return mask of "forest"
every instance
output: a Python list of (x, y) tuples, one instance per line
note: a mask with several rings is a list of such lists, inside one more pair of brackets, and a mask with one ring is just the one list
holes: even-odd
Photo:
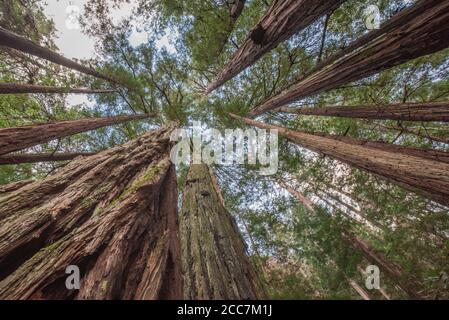
[[(448, 300), (449, 294), (449, 1), (443, 0), (41, 0), (0, 0), (0, 300)], [(67, 47), (82, 53), (72, 56)], [(202, 136), (206, 143), (197, 147)], [(180, 159), (181, 152), (192, 153)]]

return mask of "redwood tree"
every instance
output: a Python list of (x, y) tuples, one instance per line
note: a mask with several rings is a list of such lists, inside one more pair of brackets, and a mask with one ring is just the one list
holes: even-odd
[(32, 153), (17, 153), (15, 154), (11, 154), (0, 156), (0, 164), (4, 165), (5, 164), (10, 164), (33, 163), (44, 162), (63, 161), (67, 161), (72, 160), (78, 157), (86, 157), (96, 154), (94, 153), (40, 153), (36, 154)]
[(0, 129), (0, 155), (2, 155), (27, 148), (53, 140), (59, 138), (65, 137), (79, 133), (97, 129), (103, 127), (122, 123), (134, 120), (144, 119), (150, 117), (149, 113), (142, 115), (120, 116), (115, 117), (93, 118), (45, 123), (41, 124), (10, 128)]
[(234, 115), (232, 115), (235, 119), (240, 119), (247, 124), (255, 126), (264, 129), (271, 129), (278, 130), (280, 135), (287, 138), (294, 143), (298, 145), (324, 155), (326, 155), (358, 168), (378, 175), (389, 181), (404, 187), (411, 191), (418, 192), (431, 199), (443, 205), (449, 205), (449, 164), (443, 162), (435, 161), (395, 151), (375, 149), (375, 153), (372, 148), (363, 145), (341, 141), (334, 139), (308, 133), (300, 132), (285, 128), (267, 124)]
[(31, 41), (4, 28), (0, 27), (0, 45), (20, 51), (52, 62), (83, 73), (89, 75), (105, 80), (112, 83), (117, 84), (117, 82), (114, 78), (99, 72), (91, 68), (82, 65), (76, 62), (66, 58), (59, 54), (47, 48), (41, 46)]
[(265, 297), (264, 291), (256, 271), (246, 253), (246, 247), (235, 220), (225, 208), (218, 185), (210, 168), (206, 165), (191, 165), (184, 190), (182, 208), (180, 216), (180, 226), (184, 283), (184, 298), (191, 299), (258, 299)]
[(338, 87), (349, 82), (359, 80), (419, 57), (439, 51), (449, 46), (449, 6), (449, 2), (444, 0), (422, 0), (413, 6), (397, 14), (383, 25), (380, 30), (375, 30), (358, 40), (343, 51), (319, 64), (316, 69), (307, 76), (292, 85), (253, 110), (249, 115), (256, 116), (303, 98)]
[(108, 90), (104, 89), (100, 90), (96, 90), (85, 88), (69, 88), (50, 86), (45, 86), (28, 84), (10, 83), (0, 83), (0, 94), (11, 94), (34, 93), (41, 93), (50, 94), (54, 93), (67, 94), (69, 93), (74, 94), (91, 94), (108, 93), (112, 93), (116, 90)]
[[(176, 124), (172, 123), (164, 127), (146, 134), (122, 146), (116, 147), (85, 159), (77, 159), (53, 175), (41, 181), (26, 184), (20, 188), (0, 196), (0, 299), (161, 299), (182, 298), (182, 285), (177, 215), (177, 195), (176, 172), (168, 157), (172, 146), (169, 137)], [(80, 290), (68, 290), (65, 285), (66, 277), (65, 271), (68, 265), (79, 266), (81, 281)]]
[[(356, 250), (360, 251), (365, 259), (379, 267), (384, 272), (405, 292), (412, 298), (417, 299), (422, 299), (425, 297), (419, 293), (418, 285), (414, 279), (408, 279), (404, 280), (403, 277), (404, 273), (402, 268), (397, 264), (387, 259), (387, 257), (382, 253), (375, 250), (365, 241), (359, 237), (349, 232), (345, 231), (342, 236), (347, 243)], [(285, 182), (281, 180), (280, 185), (287, 190), (290, 194), (307, 208), (310, 212), (314, 212), (316, 210), (316, 206), (306, 197), (296, 190), (292, 188)], [(350, 285), (354, 287), (350, 280)], [(359, 290), (355, 290), (360, 294)]]
[(436, 121), (449, 122), (449, 102), (441, 102), (439, 103), (412, 103), (404, 104), (382, 105), (354, 106), (324, 107), (316, 108), (318, 107), (297, 108), (281, 107), (278, 111), (285, 113), (291, 113), (301, 115), (323, 116), (355, 118), (388, 120), (409, 121)]
[(250, 32), (246, 40), (233, 55), (225, 66), (206, 90), (206, 94), (208, 94), (253, 64), (265, 54), (273, 49), (296, 33), (304, 29), (322, 16), (333, 11), (347, 0), (285, 0), (283, 1), (274, 1), (264, 16)]

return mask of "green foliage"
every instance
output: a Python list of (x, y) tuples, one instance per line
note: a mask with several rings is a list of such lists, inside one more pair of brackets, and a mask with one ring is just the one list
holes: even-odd
[[(69, 137), (33, 148), (35, 152), (100, 151), (123, 143), (169, 120), (179, 120), (183, 126), (199, 120), (206, 126), (222, 129), (241, 127), (240, 123), (229, 117), (228, 112), (242, 115), (304, 76), (316, 66), (321, 46), (324, 17), (262, 57), (257, 63), (206, 98), (201, 93), (242, 42), (269, 6), (270, 1), (257, 0), (247, 1), (243, 13), (230, 29), (229, 1), (140, 0), (131, 16), (118, 23), (113, 24), (112, 11), (131, 1), (127, 0), (91, 0), (86, 5), (82, 23), (84, 32), (96, 39), (96, 52), (100, 58), (81, 62), (117, 79), (119, 86), (66, 70), (40, 59), (30, 60), (7, 51), (0, 51), (0, 81), (71, 87), (112, 88), (118, 93), (97, 95), (93, 98), (94, 106), (68, 105), (66, 95), (0, 95), (0, 128), (57, 120), (146, 112), (155, 114), (148, 121), (134, 122)], [(428, 297), (449, 298), (443, 275), (449, 274), (449, 210), (369, 174), (308, 151), (280, 139), (280, 170), (275, 177), (259, 177), (258, 166), (220, 167), (215, 168), (227, 205), (238, 221), (254, 261), (264, 271), (270, 296), (277, 299), (361, 299), (347, 281), (352, 278), (363, 287), (364, 276), (360, 273), (369, 263), (343, 239), (342, 232), (349, 231), (366, 240), (372, 247), (403, 268), (405, 278), (415, 278)], [(384, 104), (406, 102), (449, 101), (449, 49), (438, 53), (420, 58), (374, 76), (298, 102), (295, 106), (316, 106)], [(328, 117), (293, 116), (272, 112), (261, 117), (262, 121), (304, 131), (330, 133), (411, 146), (449, 151), (448, 144), (435, 142), (431, 136), (449, 139), (447, 123), (430, 123), (360, 120)], [(366, 32), (364, 10), (370, 4), (379, 5), (383, 22), (411, 3), (405, 0), (389, 1), (349, 0), (330, 16), (322, 59), (333, 55)], [(42, 2), (13, 0), (0, 2), (0, 25), (55, 50), (53, 22), (43, 15)], [(0, 166), (0, 184), (47, 176), (64, 164), (41, 164)], [(279, 178), (284, 180), (318, 206), (316, 211), (310, 212), (276, 183)], [(394, 298), (407, 298), (395, 286), (394, 279), (382, 277), (382, 287)], [(148, 35), (149, 40), (135, 47), (129, 40), (137, 27)], [(166, 50), (157, 44), (163, 35), (174, 35), (174, 50)], [(180, 192), (186, 176), (186, 167), (178, 168)], [(418, 135), (386, 128), (385, 126), (406, 128), (422, 133)], [(382, 299), (380, 292), (369, 292), (373, 299)], [(354, 213), (365, 220), (354, 219)]]

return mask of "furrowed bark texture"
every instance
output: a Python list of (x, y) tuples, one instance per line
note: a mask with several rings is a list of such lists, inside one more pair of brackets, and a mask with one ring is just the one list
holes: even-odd
[(285, 113), (292, 113), (302, 115), (340, 117), (387, 120), (412, 121), (434, 121), (449, 122), (449, 102), (442, 102), (440, 103), (416, 103), (404, 104), (382, 105), (339, 107), (305, 108), (297, 108), (281, 107), (278, 111)]
[(11, 154), (0, 156), (0, 165), (13, 164), (34, 163), (43, 162), (66, 161), (72, 160), (78, 157), (86, 157), (96, 154), (94, 153), (51, 153), (31, 154), (23, 153), (21, 154)]
[(37, 44), (0, 26), (0, 45), (14, 49), (52, 62), (83, 73), (89, 75), (105, 80), (112, 83), (117, 84), (116, 80), (93, 69), (84, 66), (76, 62), (66, 58), (59, 54)]
[(363, 146), (370, 148), (377, 149), (389, 152), (396, 152), (412, 156), (419, 157), (435, 161), (443, 162), (449, 164), (449, 153), (442, 151), (430, 149), (426, 149), (410, 147), (400, 145), (396, 145), (378, 141), (374, 141), (363, 139), (354, 138), (346, 136), (325, 134), (323, 133), (313, 133), (313, 134), (351, 144)]
[(46, 123), (34, 125), (30, 125), (21, 127), (8, 128), (0, 129), (0, 155), (2, 155), (27, 148), (56, 139), (65, 137), (79, 133), (97, 129), (107, 126), (119, 124), (130, 121), (144, 119), (151, 116), (147, 114), (142, 115), (120, 116), (115, 117), (93, 118)]
[(25, 181), (20, 181), (4, 185), (0, 185), (0, 196), (4, 196), (8, 193), (15, 191), (23, 187), (24, 186), (33, 182), (33, 180), (23, 180)]
[(277, 129), (280, 135), (287, 138), (294, 143), (298, 145), (316, 152), (322, 154), (326, 155), (355, 167), (378, 175), (389, 181), (397, 184), (411, 191), (417, 192), (445, 206), (449, 206), (449, 164), (443, 162), (435, 161), (398, 152), (382, 150), (375, 148), (375, 153), (372, 148), (357, 144), (353, 144), (317, 135), (296, 131), (259, 122), (249, 119), (240, 117), (235, 115), (230, 115), (236, 119), (239, 119), (248, 124), (264, 129)]
[(0, 83), (0, 94), (14, 94), (33, 93), (56, 94), (70, 94), (68, 93), (77, 94), (91, 94), (112, 93), (116, 91), (112, 90), (94, 90), (86, 88), (69, 88), (49, 86), (44, 86), (27, 84), (11, 83)]
[(259, 299), (265, 296), (260, 280), (246, 252), (246, 247), (236, 223), (230, 213), (225, 209), (220, 192), (209, 167), (205, 165), (192, 165), (188, 175), (183, 197), (183, 206), (180, 217), (180, 225), (184, 282), (184, 298), (196, 300), (247, 299)]
[[(378, 266), (384, 272), (405, 292), (412, 298), (417, 299), (424, 299), (425, 297), (419, 293), (418, 286), (415, 280), (411, 278), (404, 280), (404, 271), (399, 265), (387, 259), (384, 254), (375, 250), (366, 242), (362, 239), (348, 232), (344, 232), (342, 236), (348, 243), (352, 247), (356, 250), (360, 251), (366, 260)], [(306, 207), (310, 212), (314, 212), (316, 210), (316, 206), (306, 197), (292, 188), (282, 180), (282, 187), (286, 190), (296, 199)], [(348, 279), (352, 287), (354, 287), (350, 279)], [(357, 290), (357, 292), (362, 293)]]
[(312, 73), (307, 76), (253, 110), (250, 115), (256, 116), (295, 101), (324, 91), (333, 89), (350, 82), (362, 79), (419, 57), (439, 51), (449, 46), (449, 3), (445, 0), (421, 0), (414, 6), (398, 14), (384, 24), (380, 30), (376, 30), (361, 38), (342, 52), (320, 64)]
[(296, 33), (304, 29), (314, 22), (322, 16), (333, 11), (341, 5), (346, 0), (275, 0), (265, 15), (251, 31), (248, 37), (238, 50), (234, 54), (213, 82), (207, 87), (206, 94), (208, 94), (216, 89), (248, 67), (255, 63), (265, 54), (275, 48), (282, 42), (288, 39)]
[[(0, 196), (0, 299), (182, 299), (182, 279), (178, 230), (176, 172), (168, 157), (172, 145), (168, 139), (176, 124), (170, 124), (160, 129), (146, 134), (131, 142), (87, 158), (74, 160), (58, 172), (42, 181), (31, 183), (13, 192)], [(80, 290), (67, 290), (65, 283), (67, 276), (64, 271), (68, 265), (77, 265), (80, 269), (81, 283)]]

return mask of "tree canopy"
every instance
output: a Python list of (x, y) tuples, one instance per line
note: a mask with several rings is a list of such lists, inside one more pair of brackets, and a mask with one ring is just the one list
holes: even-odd
[[(148, 118), (51, 140), (27, 149), (24, 153), (96, 153), (124, 144), (151, 130), (173, 121), (190, 128), (199, 120), (205, 129), (247, 128), (244, 123), (231, 117), (229, 112), (245, 118), (254, 109), (310, 75), (322, 63), (371, 31), (366, 28), (366, 8), (373, 3), (379, 8), (381, 23), (421, 1), (395, 0), (347, 0), (321, 16), (262, 56), (252, 65), (206, 96), (204, 90), (217, 77), (270, 7), (277, 0), (138, 0), (90, 0), (85, 2), (81, 19), (81, 30), (95, 41), (95, 53), (88, 59), (76, 62), (118, 81), (108, 82), (10, 48), (0, 47), (0, 83), (12, 83), (61, 88), (59, 93), (0, 94), (0, 129), (69, 120), (127, 115), (152, 114)], [(421, 193), (321, 153), (313, 152), (285, 137), (279, 137), (279, 170), (273, 176), (260, 176), (257, 165), (227, 166), (215, 165), (214, 170), (228, 211), (234, 217), (246, 243), (250, 257), (263, 278), (263, 284), (270, 298), (289, 299), (361, 299), (353, 283), (365, 287), (366, 267), (373, 264), (344, 234), (354, 235), (368, 244), (372, 252), (400, 268), (402, 274), (393, 276), (382, 273), (382, 289), (367, 292), (372, 299), (405, 299), (410, 297), (409, 289), (428, 299), (449, 299), (449, 208)], [(327, 117), (324, 109), (334, 107), (375, 108), (413, 104), (446, 104), (449, 99), (449, 48), (411, 59), (387, 69), (288, 103), (289, 110), (271, 109), (257, 117), (257, 121), (297, 131), (332, 135), (445, 153), (449, 152), (449, 129), (446, 118), (436, 118), (429, 121), (370, 116), (348, 117), (336, 114)], [(57, 33), (54, 22), (44, 14), (45, 1), (10, 0), (0, 2), (0, 27), (24, 37), (43, 47), (59, 53), (56, 43)], [(0, 165), (0, 186), (27, 180), (39, 180), (64, 170), (65, 161)], [(89, 96), (90, 104), (73, 105), (67, 97), (74, 87), (102, 91)], [(181, 202), (188, 169), (181, 164), (177, 171)], [(113, 12), (133, 2), (131, 14), (116, 22)], [(137, 34), (146, 36), (137, 46), (132, 39)], [(414, 288), (403, 289), (398, 283), (413, 283)], [(162, 38), (170, 42), (169, 46), (160, 44)], [(286, 186), (300, 194), (291, 193)]]

